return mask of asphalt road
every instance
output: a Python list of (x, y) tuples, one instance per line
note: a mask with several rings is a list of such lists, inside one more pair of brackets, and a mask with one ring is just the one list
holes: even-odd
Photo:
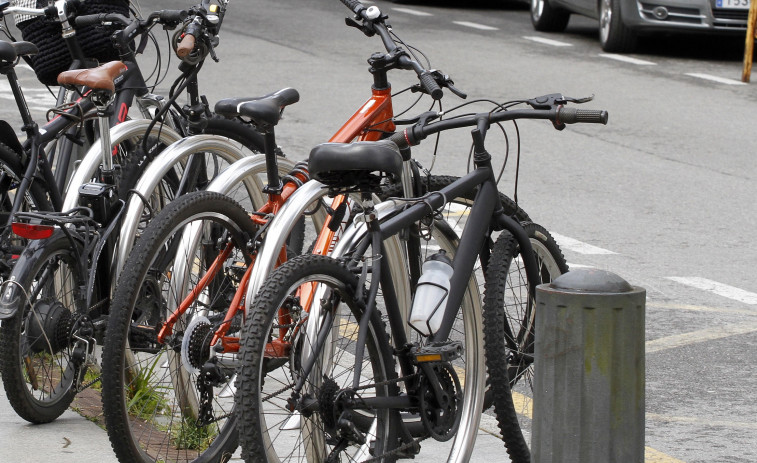
[[(423, 51), (433, 66), (446, 72), (471, 99), (486, 98), (501, 102), (557, 92), (576, 97), (595, 95), (595, 101), (584, 106), (609, 110), (608, 126), (572, 126), (558, 133), (547, 123), (524, 122), (518, 126), (521, 140), (518, 200), (531, 217), (554, 233), (571, 265), (606, 269), (647, 290), (646, 425), (647, 462), (757, 462), (757, 381), (752, 363), (757, 356), (757, 283), (751, 274), (757, 259), (756, 176), (754, 128), (757, 117), (757, 84), (740, 85), (743, 38), (659, 37), (643, 40), (638, 53), (621, 57), (603, 55), (596, 39), (597, 24), (584, 18), (573, 18), (564, 34), (537, 33), (531, 27), (526, 10), (520, 6), (446, 1), (398, 5), (376, 0), (401, 38)], [(291, 85), (300, 91), (301, 101), (288, 109), (276, 135), (288, 156), (301, 160), (315, 144), (326, 141), (371, 93), (366, 60), (382, 44), (343, 24), (347, 11), (338, 0), (249, 0), (231, 2), (218, 51), (221, 63), (208, 63), (201, 75), (201, 85), (211, 101), (227, 96), (260, 95)], [(433, 172), (459, 174), (465, 169), (470, 138), (462, 131), (443, 136)], [(510, 155), (500, 189), (512, 195), (515, 175), (515, 131), (509, 125)], [(397, 90), (413, 82), (413, 75), (396, 73), (389, 78)], [(490, 135), (489, 148), (500, 163), (504, 157), (504, 136), (498, 144)], [(142, 8), (187, 6), (189, 1), (142, 2)], [(26, 94), (35, 100), (43, 95), (27, 73)], [(427, 168), (433, 162), (430, 149), (415, 152)], [(11, 119), (15, 109), (6, 98), (0, 114)], [(450, 110), (461, 101), (447, 94), (443, 106)]]

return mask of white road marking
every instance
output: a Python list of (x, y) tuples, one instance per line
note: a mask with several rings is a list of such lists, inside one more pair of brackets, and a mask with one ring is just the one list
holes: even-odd
[(645, 344), (647, 354), (675, 348), (682, 347), (703, 342), (715, 340), (733, 336), (743, 335), (757, 331), (757, 323), (740, 323), (728, 325), (712, 327), (696, 331), (676, 335), (668, 336), (649, 341)]
[(638, 65), (656, 65), (657, 63), (630, 57), (624, 55), (612, 54), (599, 54), (599, 57), (606, 58)]
[(392, 10), (399, 12), (417, 16), (434, 16), (430, 13), (424, 12), (423, 11), (415, 10), (407, 8), (392, 8)]
[(615, 252), (594, 246), (553, 232), (550, 232), (552, 236), (557, 242), (560, 248), (570, 250), (581, 254), (594, 255), (605, 255), (616, 254)]
[(665, 415), (647, 412), (645, 415), (647, 419), (651, 419), (656, 421), (685, 423), (691, 423), (701, 425), (708, 427), (721, 427), (731, 429), (737, 428), (751, 430), (757, 430), (757, 423), (751, 422), (724, 420), (712, 420), (711, 417), (704, 418), (700, 417), (692, 417)]
[(453, 21), (454, 24), (481, 30), (498, 30), (498, 28), (490, 26), (477, 23), (470, 22), (464, 21)]
[(689, 286), (706, 291), (731, 299), (748, 304), (757, 305), (757, 294), (752, 292), (747, 291), (708, 279), (699, 277), (667, 277), (667, 279)]
[(757, 312), (752, 309), (740, 309), (720, 307), (702, 306), (676, 303), (656, 302), (650, 302), (648, 301), (645, 307), (650, 308), (666, 310), (678, 310), (689, 311), (704, 312), (723, 313), (739, 315), (757, 316)]
[(725, 84), (732, 85), (747, 85), (740, 81), (720, 77), (707, 74), (697, 73), (686, 73), (686, 75), (693, 77), (712, 81)]
[(569, 269), (572, 270), (580, 268), (587, 268), (589, 269), (596, 268), (595, 266), (582, 264), (578, 264), (570, 262), (568, 264)]
[(562, 47), (566, 47), (573, 46), (572, 44), (555, 40), (534, 36), (525, 36), (522, 38), (532, 41), (548, 45)]
[[(27, 90), (23, 90), (24, 94), (30, 97), (27, 101), (29, 108), (33, 110), (46, 111), (55, 105), (55, 100), (46, 89), (29, 89)], [(7, 81), (0, 81), (0, 98), (15, 101), (10, 85)]]

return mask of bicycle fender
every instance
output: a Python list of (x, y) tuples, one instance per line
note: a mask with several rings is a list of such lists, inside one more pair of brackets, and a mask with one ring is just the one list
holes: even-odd
[(42, 258), (47, 251), (46, 247), (56, 240), (64, 240), (66, 243), (66, 247), (70, 247), (70, 241), (61, 230), (57, 230), (50, 238), (30, 241), (18, 258), (8, 279), (4, 281), (0, 287), (0, 320), (10, 319), (15, 315), (21, 303), (25, 301), (27, 288), (22, 288), (16, 281), (21, 277), (27, 266), (33, 265)]
[(0, 120), (0, 142), (6, 145), (15, 151), (21, 156), (24, 152), (23, 148), (15, 132), (12, 127), (8, 122), (4, 120)]

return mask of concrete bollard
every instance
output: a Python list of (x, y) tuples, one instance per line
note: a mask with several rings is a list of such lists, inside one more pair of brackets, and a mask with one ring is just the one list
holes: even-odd
[(550, 283), (537, 286), (536, 295), (534, 399), (532, 441), (532, 463), (644, 463), (645, 349), (645, 290), (631, 285), (615, 274), (601, 270), (579, 269), (560, 276)]

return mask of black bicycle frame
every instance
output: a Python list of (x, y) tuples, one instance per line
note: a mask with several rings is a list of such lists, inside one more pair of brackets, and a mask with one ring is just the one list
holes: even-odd
[[(467, 284), (476, 262), (491, 231), (506, 230), (513, 234), (521, 248), (521, 253), (531, 286), (530, 291), (535, 291), (535, 283), (538, 279), (538, 267), (529, 238), (518, 222), (505, 214), (501, 208), (498, 191), (490, 164), (487, 160), (468, 174), (427, 198), (424, 202), (418, 203), (381, 222), (358, 247), (356, 255), (360, 255), (367, 250), (369, 241), (375, 241), (370, 235), (381, 236), (381, 255), (386, 255), (383, 245), (383, 241), (409, 227), (429, 214), (429, 209), (438, 210), (444, 206), (446, 199), (460, 197), (478, 188), (467, 222), (472, 225), (464, 228), (453, 262), (453, 273), (450, 279), (450, 289), (442, 323), (438, 331), (429, 337), (429, 342), (446, 340), (452, 330), (455, 318), (463, 299)], [(380, 282), (395, 347), (400, 349), (408, 343), (397, 297), (395, 293), (388, 266), (382, 264), (381, 259), (374, 259), (372, 271), (374, 275), (380, 274)], [(413, 373), (414, 367), (409, 355), (399, 355), (399, 362), (404, 376)], [(356, 360), (356, 377), (360, 371), (361, 364)], [(373, 299), (368, 299), (370, 305), (374, 305)], [(372, 309), (366, 308), (366, 314)]]

